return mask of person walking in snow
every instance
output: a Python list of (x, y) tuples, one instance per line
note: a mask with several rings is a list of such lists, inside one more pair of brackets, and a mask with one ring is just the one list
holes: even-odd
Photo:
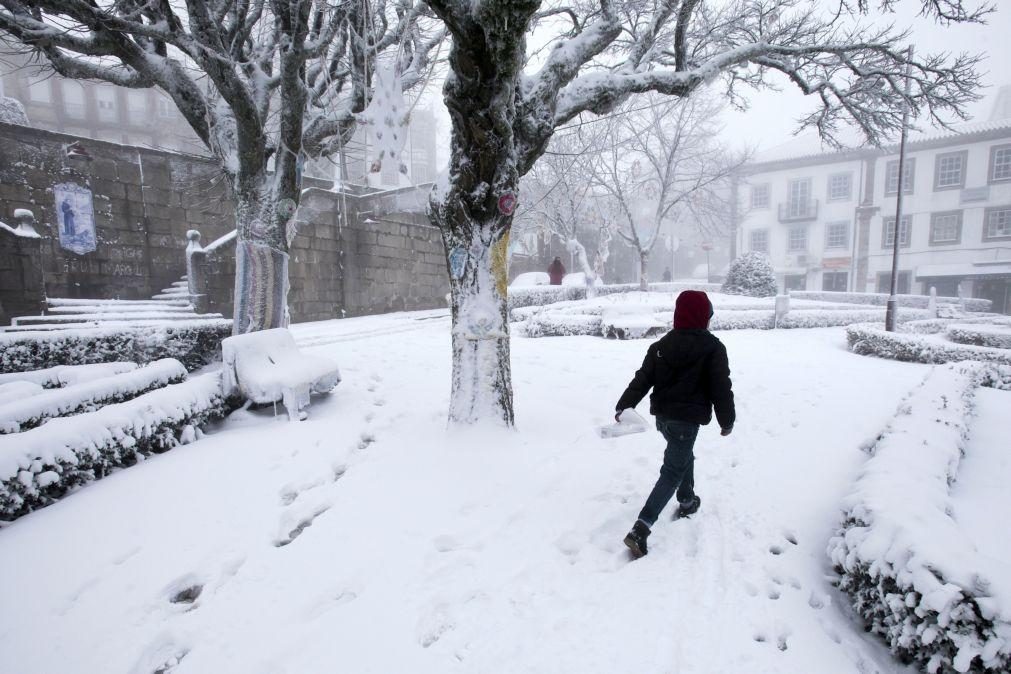
[(551, 285), (561, 285), (566, 272), (565, 268), (559, 257), (556, 256), (553, 261), (549, 266), (547, 271), (549, 275)]
[(699, 509), (701, 500), (694, 490), (694, 445), (700, 426), (711, 423), (713, 408), (723, 437), (731, 434), (735, 420), (735, 408), (726, 347), (707, 328), (714, 309), (705, 292), (688, 290), (680, 293), (676, 301), (673, 329), (650, 346), (642, 365), (616, 404), (616, 420), (625, 409), (634, 408), (650, 390), (650, 413), (655, 416), (657, 428), (667, 442), (659, 478), (624, 542), (637, 559), (647, 554), (647, 539), (661, 512), (676, 492), (678, 503), (676, 517), (688, 517)]

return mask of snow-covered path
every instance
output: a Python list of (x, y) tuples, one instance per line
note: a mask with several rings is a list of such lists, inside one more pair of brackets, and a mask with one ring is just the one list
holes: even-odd
[(299, 341), (339, 360), (345, 380), (332, 396), (314, 403), (307, 422), (292, 424), (258, 413), (232, 419), (217, 433), (100, 481), (0, 532), (0, 672), (36, 673), (405, 672), (901, 672), (884, 650), (848, 621), (827, 578), (826, 542), (836, 526), (839, 503), (863, 459), (860, 446), (873, 438), (928, 368), (850, 355), (841, 330), (726, 332), (740, 419), (729, 439), (708, 426), (700, 435), (696, 476), (704, 508), (690, 521), (658, 521), (648, 558), (629, 564), (621, 541), (656, 477), (663, 446), (655, 432), (602, 442), (594, 434), (641, 360), (647, 344), (580, 337), (513, 341), (518, 431), (445, 431), (449, 359), (448, 322), (435, 314), (357, 319), (296, 327)]

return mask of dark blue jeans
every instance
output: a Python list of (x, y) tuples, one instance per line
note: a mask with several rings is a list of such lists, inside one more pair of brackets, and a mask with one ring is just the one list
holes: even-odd
[(679, 502), (690, 502), (694, 496), (694, 459), (693, 448), (699, 429), (698, 424), (657, 417), (656, 422), (657, 428), (667, 442), (659, 478), (639, 515), (640, 520), (652, 527), (663, 509), (675, 493)]

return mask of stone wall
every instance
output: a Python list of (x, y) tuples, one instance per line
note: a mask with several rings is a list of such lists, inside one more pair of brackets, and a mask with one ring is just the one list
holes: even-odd
[(38, 314), (45, 296), (43, 277), (42, 239), (23, 236), (15, 233), (13, 227), (0, 223), (0, 325), (9, 325), (11, 318), (20, 315)]
[[(197, 229), (204, 248), (234, 229), (234, 210), (227, 183), (215, 162), (204, 158), (120, 145), (0, 123), (0, 220), (12, 222), (15, 208), (32, 209), (41, 238), (37, 259), (48, 297), (146, 299), (186, 274), (186, 231)], [(291, 248), (289, 305), (293, 322), (380, 313), (394, 310), (444, 307), (449, 284), (440, 232), (428, 224), (423, 210), (430, 186), (367, 194), (341, 194), (320, 188), (321, 183), (306, 179), (306, 189), (296, 217), (299, 226)], [(73, 181), (92, 190), (98, 243), (95, 251), (80, 255), (61, 248), (52, 186)], [(14, 236), (0, 234), (0, 272), (4, 281), (0, 325), (8, 323), (12, 315), (41, 312), (40, 296), (21, 281), (21, 288), (14, 287), (13, 263), (23, 252)], [(207, 254), (202, 291), (207, 295), (206, 310), (231, 316), (234, 281), (234, 242), (227, 242)], [(67, 158), (65, 147), (78, 140), (92, 160)]]
[[(15, 208), (32, 209), (38, 222), (36, 229), (42, 236), (43, 269), (47, 294), (53, 297), (145, 299), (157, 293), (184, 274), (185, 231), (195, 226), (211, 236), (220, 235), (232, 227), (232, 207), (220, 171), (214, 163), (206, 159), (86, 139), (26, 127), (0, 124), (0, 219), (11, 222)], [(92, 190), (97, 240), (97, 250), (80, 255), (60, 247), (53, 189), (54, 184), (74, 182)], [(64, 148), (78, 139), (92, 160), (67, 158)]]

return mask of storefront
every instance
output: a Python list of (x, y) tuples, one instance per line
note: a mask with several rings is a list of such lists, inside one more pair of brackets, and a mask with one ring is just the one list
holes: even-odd
[(959, 296), (988, 299), (992, 302), (992, 311), (1011, 315), (1011, 260), (1007, 261), (1001, 261), (932, 265), (923, 265), (916, 269), (916, 282), (921, 283), (924, 294), (928, 294), (931, 287), (936, 289), (938, 296)]

